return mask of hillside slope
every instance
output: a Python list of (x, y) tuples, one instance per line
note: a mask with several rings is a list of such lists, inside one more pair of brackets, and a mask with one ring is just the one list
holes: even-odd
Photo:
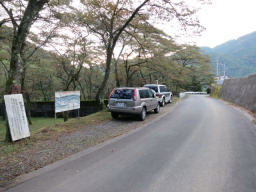
[(232, 40), (220, 45), (213, 48), (205, 47), (201, 47), (201, 50), (205, 53), (211, 56), (212, 60), (212, 64), (216, 69), (217, 62), (219, 62), (219, 71), (220, 75), (223, 75), (224, 69), (224, 63), (226, 67), (226, 74), (230, 75), (232, 77), (242, 77), (247, 76), (251, 74), (256, 73), (256, 32), (252, 33), (241, 37), (236, 40)]

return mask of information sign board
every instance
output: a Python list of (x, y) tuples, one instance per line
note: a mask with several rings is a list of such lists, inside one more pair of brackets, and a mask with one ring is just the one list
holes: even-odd
[(80, 109), (80, 91), (66, 91), (64, 92), (55, 92), (55, 113), (66, 111), (77, 109)]
[(20, 139), (25, 138), (30, 136), (29, 128), (26, 115), (25, 110), (24, 102), (22, 94), (14, 94), (10, 95), (5, 95), (4, 98), (6, 109), (9, 127), (11, 135), (12, 141), (15, 141)]

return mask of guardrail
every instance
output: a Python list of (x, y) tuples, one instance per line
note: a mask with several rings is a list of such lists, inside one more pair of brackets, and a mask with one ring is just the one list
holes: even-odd
[(179, 94), (180, 99), (181, 98), (187, 95), (207, 95), (207, 92), (182, 92), (180, 93)]

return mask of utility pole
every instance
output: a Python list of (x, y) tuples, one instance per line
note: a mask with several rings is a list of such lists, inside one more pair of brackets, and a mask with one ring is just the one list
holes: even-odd
[(225, 62), (224, 64), (224, 79), (226, 75), (226, 71)]
[(217, 78), (219, 75), (219, 59), (217, 59)]

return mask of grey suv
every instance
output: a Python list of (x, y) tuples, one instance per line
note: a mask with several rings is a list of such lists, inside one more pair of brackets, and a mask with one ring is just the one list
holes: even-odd
[(165, 105), (165, 103), (171, 103), (172, 101), (172, 92), (165, 86), (167, 85), (153, 84), (147, 84), (143, 86), (151, 89), (155, 91), (158, 98), (161, 106), (164, 107)]
[(160, 109), (158, 99), (154, 91), (148, 88), (142, 87), (135, 88), (129, 87), (125, 87), (121, 88), (117, 88), (113, 89), (109, 97), (107, 108), (107, 110), (111, 112), (112, 117), (115, 119), (121, 114), (137, 114), (142, 121), (146, 118), (146, 113), (152, 110), (156, 113), (158, 113)]

